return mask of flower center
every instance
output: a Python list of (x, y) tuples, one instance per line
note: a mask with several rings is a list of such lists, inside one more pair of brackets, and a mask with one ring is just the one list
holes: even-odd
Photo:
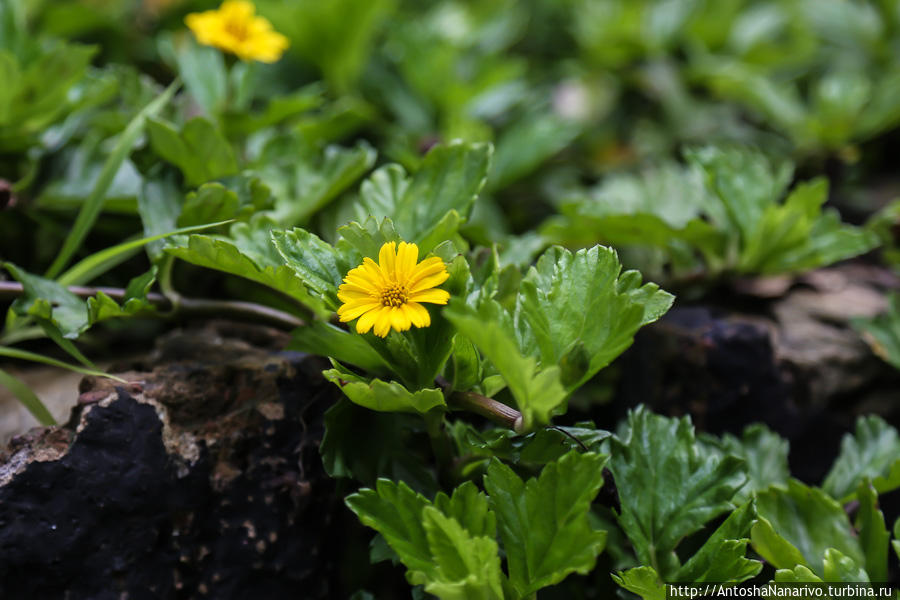
[(381, 291), (381, 302), (383, 306), (390, 307), (398, 307), (404, 305), (408, 300), (408, 294), (405, 286), (398, 284), (392, 284)]
[(239, 41), (245, 41), (249, 36), (249, 29), (247, 25), (243, 20), (237, 19), (228, 19), (225, 23), (224, 28), (229, 34)]

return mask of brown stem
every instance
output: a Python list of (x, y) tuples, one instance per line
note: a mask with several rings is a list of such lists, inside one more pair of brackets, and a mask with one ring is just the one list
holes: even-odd
[(520, 412), (509, 406), (493, 399), (471, 391), (452, 391), (452, 385), (444, 378), (439, 376), (436, 380), (437, 384), (444, 390), (449, 407), (453, 410), (463, 410), (478, 414), (494, 422), (507, 427), (519, 433), (523, 431), (523, 418)]
[[(170, 318), (183, 317), (220, 317), (264, 323), (284, 329), (292, 329), (307, 324), (301, 319), (288, 313), (262, 305), (249, 302), (180, 297), (176, 307), (165, 295), (151, 292), (147, 294), (147, 301), (162, 311), (172, 311), (161, 316)], [(120, 288), (71, 286), (67, 289), (72, 293), (83, 298), (95, 296), (98, 292), (102, 292), (117, 301), (125, 300), (125, 290)], [(0, 300), (12, 300), (24, 294), (22, 283), (0, 281)]]

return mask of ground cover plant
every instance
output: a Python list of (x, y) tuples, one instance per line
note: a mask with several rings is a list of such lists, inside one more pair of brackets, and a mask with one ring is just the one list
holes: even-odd
[[(896, 585), (900, 576), (900, 440), (895, 369), (900, 369), (899, 216), (892, 151), (897, 150), (900, 98), (900, 3), (894, 0), (528, 0), (403, 2), (399, 0), (5, 0), (0, 4), (0, 382), (43, 427), (58, 420), (22, 376), (32, 363), (126, 384), (126, 375), (106, 367), (118, 352), (141, 352), (167, 331), (193, 320), (230, 319), (289, 331), (285, 351), (309, 353), (329, 362), (318, 370), (341, 396), (326, 411), (318, 453), (353, 528), (333, 557), (342, 588), (330, 592), (358, 599), (413, 596), (415, 599), (668, 598), (666, 584), (864, 583), (873, 594)], [(790, 373), (782, 412), (739, 399), (741, 416), (726, 427), (709, 426), (709, 398), (747, 398), (748, 383), (730, 374), (710, 391), (687, 385), (678, 368), (639, 367), (637, 380), (662, 380), (633, 397), (634, 365), (667, 327), (693, 327), (700, 310), (781, 319), (787, 296), (839, 273), (863, 273), (880, 283), (875, 296), (854, 296), (847, 314), (821, 306), (829, 328), (842, 318), (870, 370), (855, 369), (828, 355)], [(841, 423), (840, 448), (791, 434), (811, 415)], [(717, 353), (715, 330), (703, 330), (702, 345)], [(816, 471), (802, 463), (811, 452), (828, 463)], [(806, 373), (832, 370), (843, 383)], [(766, 333), (761, 365), (774, 351)], [(854, 313), (859, 297), (876, 308)]]

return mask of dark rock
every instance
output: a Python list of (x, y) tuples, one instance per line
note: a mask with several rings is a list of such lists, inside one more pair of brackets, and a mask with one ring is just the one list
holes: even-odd
[(159, 353), (145, 371), (127, 372), (128, 386), (98, 379), (85, 382), (80, 403), (66, 426), (37, 430), (14, 441), (0, 456), (0, 598), (22, 599), (263, 598), (330, 598), (350, 595), (340, 584), (341, 531), (350, 524), (359, 528), (322, 469), (318, 448), (323, 432), (323, 414), (340, 392), (320, 376), (321, 360), (293, 353), (275, 353), (241, 340), (194, 332), (172, 336), (160, 346), (179, 348), (178, 353)]

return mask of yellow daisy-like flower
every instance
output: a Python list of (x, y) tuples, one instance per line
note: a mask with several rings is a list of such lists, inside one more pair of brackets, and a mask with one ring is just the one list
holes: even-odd
[(246, 61), (254, 60), (269, 63), (279, 60), (289, 45), (288, 39), (273, 29), (272, 25), (266, 18), (255, 15), (255, 6), (251, 2), (244, 0), (225, 0), (217, 10), (212, 10), (186, 15), (185, 22), (200, 43), (218, 48), (231, 53)]
[(450, 296), (447, 291), (434, 288), (448, 279), (449, 275), (443, 262), (439, 257), (428, 258), (417, 264), (418, 248), (415, 244), (390, 242), (383, 245), (380, 250), (378, 263), (367, 257), (361, 265), (349, 271), (338, 291), (338, 297), (343, 304), (337, 311), (341, 322), (348, 322), (359, 317), (356, 327), (359, 333), (365, 333), (374, 328), (375, 336), (386, 337), (392, 327), (397, 331), (409, 330), (411, 326), (426, 327), (431, 323), (430, 315), (422, 303), (446, 304)]

